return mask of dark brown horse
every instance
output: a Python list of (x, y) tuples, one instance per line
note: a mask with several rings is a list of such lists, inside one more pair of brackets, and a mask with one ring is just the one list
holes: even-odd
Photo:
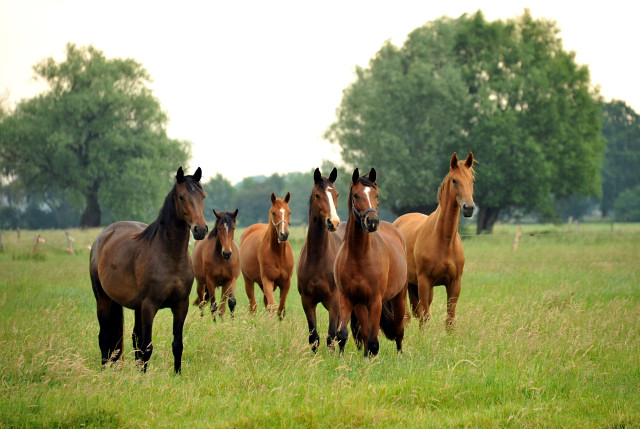
[(124, 221), (115, 223), (105, 228), (98, 236), (92, 246), (90, 256), (90, 276), (97, 305), (97, 315), (100, 327), (99, 340), (103, 365), (119, 359), (123, 353), (123, 306), (135, 310), (135, 322), (132, 337), (136, 360), (141, 361), (144, 372), (153, 350), (152, 339), (152, 326), (157, 310), (169, 307), (173, 314), (173, 341), (174, 369), (177, 374), (181, 371), (181, 360), (183, 349), (183, 327), (189, 306), (189, 295), (192, 287), (194, 276), (188, 249), (190, 229), (195, 240), (202, 240), (208, 231), (203, 214), (203, 200), (206, 194), (200, 184), (201, 168), (197, 169), (193, 176), (185, 176), (181, 166), (177, 171), (175, 184), (167, 196), (156, 220), (148, 226), (139, 222)]
[(298, 287), (309, 330), (309, 342), (314, 352), (316, 351), (320, 340), (317, 330), (316, 307), (319, 302), (329, 311), (329, 324), (327, 342), (328, 347), (336, 337), (337, 322), (339, 315), (339, 300), (333, 272), (333, 266), (344, 232), (336, 233), (340, 220), (337, 214), (337, 201), (338, 193), (334, 186), (338, 171), (334, 167), (328, 178), (322, 176), (320, 170), (316, 169), (314, 173), (314, 183), (309, 202), (309, 216), (306, 240), (302, 247), (297, 269)]
[(289, 206), (290, 195), (288, 192), (284, 199), (279, 199), (272, 192), (269, 214), (270, 223), (260, 223), (249, 226), (243, 233), (241, 237), (241, 243), (240, 262), (246, 290), (249, 299), (251, 312), (255, 312), (257, 308), (254, 293), (254, 283), (258, 283), (264, 294), (264, 305), (270, 311), (274, 311), (276, 307), (274, 295), (275, 288), (280, 287), (280, 302), (277, 310), (278, 316), (282, 319), (285, 314), (285, 304), (290, 285), (293, 272), (294, 262), (291, 246), (288, 241), (289, 233), (289, 221), (291, 212)]
[[(217, 313), (222, 317), (225, 311), (227, 300), (232, 316), (236, 305), (235, 294), (236, 280), (240, 272), (239, 257), (239, 249), (234, 240), (234, 235), (238, 210), (231, 212), (218, 212), (214, 208), (213, 212), (216, 217), (216, 223), (206, 239), (195, 243), (192, 258), (194, 272), (197, 285), (197, 297), (193, 304), (198, 306), (202, 309), (209, 300), (211, 312), (215, 322)], [(216, 304), (215, 291), (216, 287), (222, 287), (220, 307)]]
[(460, 210), (466, 218), (472, 216), (475, 206), (473, 199), (474, 175), (473, 166), (474, 158), (470, 151), (465, 161), (459, 161), (456, 153), (453, 153), (450, 163), (450, 170), (444, 179), (437, 193), (438, 208), (429, 216), (419, 213), (409, 213), (399, 217), (394, 223), (406, 237), (407, 243), (408, 286), (410, 303), (414, 316), (419, 318), (421, 325), (430, 318), (430, 308), (433, 298), (433, 286), (445, 285), (447, 296), (447, 314), (446, 325), (449, 329), (454, 325), (456, 306), (461, 290), (461, 280), (465, 259), (462, 243), (458, 230)]
[(377, 214), (378, 202), (378, 187), (376, 183), (376, 171), (372, 168), (367, 176), (360, 177), (358, 169), (354, 170), (348, 201), (349, 213), (344, 240), (337, 255), (334, 267), (334, 274), (340, 295), (340, 316), (337, 337), (342, 352), (348, 337), (347, 325), (350, 317), (353, 335), (358, 346), (364, 345), (364, 355), (377, 355), (379, 348), (378, 335), (380, 327), (388, 339), (395, 339), (398, 352), (401, 352), (404, 333), (404, 319), (406, 310), (407, 272), (404, 237), (391, 223), (380, 221)]

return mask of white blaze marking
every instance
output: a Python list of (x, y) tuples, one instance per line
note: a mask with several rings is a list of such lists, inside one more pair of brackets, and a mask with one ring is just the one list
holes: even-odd
[(370, 198), (370, 194), (371, 188), (369, 187), (365, 187), (364, 192), (367, 198), (369, 204), (369, 208), (372, 208), (371, 200)]
[(284, 234), (285, 232), (285, 211), (283, 207), (280, 211), (282, 216), (281, 225), (281, 234)]
[(228, 223), (225, 222), (224, 225), (225, 230), (228, 234), (229, 231), (229, 228)]
[(332, 196), (330, 192), (333, 188), (329, 187), (328, 187), (326, 192), (330, 207), (330, 219), (333, 220), (339, 220), (339, 218), (337, 212)]

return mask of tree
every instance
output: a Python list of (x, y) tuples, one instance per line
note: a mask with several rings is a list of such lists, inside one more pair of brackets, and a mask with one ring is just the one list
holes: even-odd
[(606, 140), (606, 149), (602, 172), (602, 197), (601, 208), (603, 216), (606, 216), (613, 207), (614, 203), (622, 191), (633, 188), (640, 185), (640, 176), (636, 169), (640, 163), (640, 117), (632, 108), (622, 101), (615, 100), (605, 104), (603, 109), (602, 132)]
[(0, 124), (0, 165), (5, 175), (12, 175), (24, 187), (42, 194), (54, 191), (65, 191), (75, 205), (84, 208), (80, 221), (80, 227), (98, 226), (101, 222), (101, 208), (110, 209), (116, 218), (133, 218), (145, 220), (153, 217), (178, 167), (185, 164), (189, 154), (189, 144), (166, 137), (167, 117), (146, 85), (151, 78), (140, 64), (131, 59), (107, 59), (102, 52), (93, 47), (81, 48), (69, 43), (66, 48), (66, 60), (57, 64), (53, 58), (45, 59), (34, 67), (37, 76), (49, 85), (48, 91), (31, 99), (21, 101), (12, 113), (5, 117)]
[(204, 201), (204, 214), (206, 219), (215, 223), (215, 217), (212, 210), (214, 209), (218, 211), (233, 211), (237, 208), (232, 206), (232, 201), (236, 191), (231, 182), (219, 173), (202, 186), (207, 194), (207, 197)]
[(435, 206), (438, 187), (447, 170), (447, 162), (454, 150), (465, 155), (471, 150), (479, 162), (474, 198), (479, 204), (478, 232), (490, 232), (501, 210), (516, 207), (552, 214), (554, 200), (572, 195), (597, 195), (603, 145), (600, 130), (599, 96), (590, 86), (588, 68), (574, 64), (574, 53), (564, 53), (555, 23), (544, 20), (533, 20), (528, 11), (514, 20), (487, 22), (481, 12), (456, 19), (441, 18), (412, 31), (401, 50), (386, 42), (366, 69), (356, 69), (357, 80), (345, 90), (336, 121), (325, 135), (341, 146), (343, 159), (351, 163), (375, 165), (380, 172), (381, 188), (388, 192), (381, 196), (382, 204), (389, 206), (398, 214), (410, 211), (430, 212)]

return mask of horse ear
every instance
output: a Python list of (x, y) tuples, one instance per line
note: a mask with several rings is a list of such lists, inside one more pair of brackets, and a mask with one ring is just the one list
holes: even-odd
[(456, 168), (458, 164), (458, 159), (457, 154), (458, 153), (454, 152), (451, 159), (450, 164), (450, 168), (452, 169)]
[(193, 178), (196, 182), (200, 182), (202, 174), (201, 168), (199, 166), (193, 176)]
[(218, 212), (214, 209), (212, 209), (214, 214), (218, 220), (219, 218), (220, 220), (221, 215), (222, 214)]
[(330, 174), (329, 179), (330, 182), (334, 183), (336, 181), (337, 177), (337, 169), (334, 167)]
[(357, 184), (359, 179), (359, 172), (358, 168), (356, 168), (353, 173), (352, 178), (352, 184)]
[(290, 194), (288, 191), (284, 199), (284, 202), (287, 203), (290, 201)]
[(237, 217), (238, 213), (238, 209), (236, 209), (232, 214), (232, 215), (234, 219), (234, 221)]
[(176, 174), (176, 181), (178, 184), (184, 182), (184, 173), (182, 167), (179, 167)]
[(469, 153), (465, 161), (465, 165), (467, 168), (471, 168), (472, 167), (474, 162), (474, 158), (472, 152), (469, 152)]
[(314, 172), (314, 183), (317, 184), (320, 182), (321, 178), (321, 173), (319, 169), (320, 168), (316, 168)]
[(375, 183), (376, 181), (376, 174), (377, 176), (376, 170), (372, 167), (369, 173), (368, 172), (368, 177), (371, 182)]
[(272, 204), (275, 203), (276, 199), (276, 197), (275, 193), (272, 193), (271, 196), (271, 200)]

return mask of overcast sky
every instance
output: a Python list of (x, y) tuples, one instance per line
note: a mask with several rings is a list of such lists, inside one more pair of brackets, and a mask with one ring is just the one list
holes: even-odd
[(248, 176), (309, 170), (320, 165), (323, 159), (339, 162), (339, 148), (323, 140), (323, 133), (332, 122), (344, 89), (354, 80), (355, 65), (366, 66), (387, 39), (401, 47), (408, 33), (427, 22), (445, 15), (455, 17), (481, 9), (488, 20), (513, 18), (529, 8), (534, 18), (549, 18), (558, 22), (565, 50), (575, 51), (577, 63), (589, 65), (591, 78), (606, 100), (621, 99), (640, 113), (639, 59), (638, 54), (640, 2), (611, 0), (606, 2), (532, 1), (509, 0), (501, 1), (351, 1), (347, 0), (315, 2), (293, 1), (155, 1), (113, 0), (106, 2), (83, 0), (0, 0), (0, 93), (13, 104), (44, 89), (34, 81), (33, 66), (46, 57), (64, 60), (65, 46), (69, 41), (81, 46), (92, 44), (108, 57), (134, 58), (150, 72), (153, 92), (170, 118), (168, 129), (169, 137), (191, 141), (193, 157), (188, 168), (202, 167), (205, 180), (219, 173), (235, 183)]

